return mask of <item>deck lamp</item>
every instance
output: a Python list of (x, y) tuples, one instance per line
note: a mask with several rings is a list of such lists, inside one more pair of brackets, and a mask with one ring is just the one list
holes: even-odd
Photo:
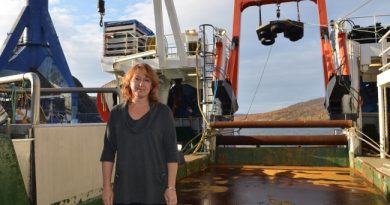
[(222, 36), (220, 37), (225, 36), (226, 32), (226, 30), (221, 28), (217, 28), (217, 32), (218, 36)]
[(188, 35), (196, 35), (197, 33), (195, 29), (187, 29), (189, 30), (185, 30), (185, 34)]

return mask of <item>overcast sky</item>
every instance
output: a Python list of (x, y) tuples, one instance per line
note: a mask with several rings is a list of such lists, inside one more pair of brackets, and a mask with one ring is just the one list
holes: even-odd
[[(297, 42), (291, 42), (287, 40), (280, 34), (272, 48), (267, 66), (265, 64), (270, 48), (261, 45), (256, 36), (256, 28), (259, 24), (258, 7), (252, 7), (245, 10), (242, 15), (238, 98), (240, 108), (238, 113), (255, 113), (275, 110), (299, 102), (321, 97), (325, 95), (317, 13), (316, 6), (312, 1), (302, 1), (299, 5), (301, 21), (305, 22), (305, 31), (304, 38)], [(98, 26), (99, 18), (96, 6), (96, 0), (50, 0), (49, 9), (58, 35), (72, 74), (80, 80), (85, 87), (99, 87), (115, 77), (101, 71), (100, 61), (102, 50), (102, 28)], [(225, 28), (229, 36), (231, 35), (233, 12), (233, 0), (174, 0), (180, 24), (182, 30), (193, 28), (197, 28), (202, 24), (212, 24), (217, 27)], [(155, 31), (152, 0), (106, 0), (106, 12), (105, 21), (137, 19)], [(358, 9), (349, 16), (368, 16), (384, 14), (390, 14), (390, 0), (327, 0), (328, 20), (341, 18)], [(26, 0), (1, 0), (0, 15), (0, 42), (3, 42), (15, 21)], [(297, 19), (297, 12), (296, 3), (281, 4), (281, 19)], [(276, 19), (276, 5), (262, 6), (262, 17), (264, 22)], [(385, 17), (378, 20), (390, 25), (390, 17)], [(169, 25), (165, 25), (165, 30), (169, 34)], [(260, 73), (264, 73), (262, 79), (259, 85)], [(253, 98), (254, 100), (250, 110), (249, 108)], [(369, 23), (373, 25), (373, 18)], [(367, 2), (362, 8), (358, 8)]]

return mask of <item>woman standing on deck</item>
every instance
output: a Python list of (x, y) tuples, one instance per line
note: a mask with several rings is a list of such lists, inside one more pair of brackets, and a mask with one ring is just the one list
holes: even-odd
[[(105, 205), (118, 204), (177, 204), (177, 197), (175, 187), (177, 170), (178, 166), (177, 161), (177, 146), (173, 115), (168, 107), (158, 102), (157, 90), (158, 84), (158, 78), (152, 69), (148, 64), (137, 64), (130, 69), (123, 79), (121, 91), (123, 96), (124, 102), (114, 107), (110, 114), (104, 138), (104, 145), (101, 157), (103, 177), (103, 193), (102, 197)], [(115, 159), (116, 154), (116, 166), (114, 182), (114, 188), (112, 188), (111, 181), (113, 167)]]

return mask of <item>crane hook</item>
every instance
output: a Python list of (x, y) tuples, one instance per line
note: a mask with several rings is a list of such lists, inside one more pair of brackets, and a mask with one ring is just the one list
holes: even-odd
[(103, 17), (105, 14), (105, 0), (98, 0), (98, 11), (100, 14), (100, 27), (103, 27)]
[(280, 17), (280, 3), (277, 3), (277, 6), (276, 15), (279, 20)]

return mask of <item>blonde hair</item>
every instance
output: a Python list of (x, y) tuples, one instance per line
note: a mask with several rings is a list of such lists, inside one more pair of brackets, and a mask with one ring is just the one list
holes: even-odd
[(156, 74), (153, 70), (151, 66), (145, 63), (139, 63), (130, 68), (122, 80), (121, 86), (121, 90), (123, 99), (123, 101), (131, 101), (134, 97), (134, 96), (130, 87), (130, 84), (132, 79), (135, 74), (136, 71), (142, 70), (146, 72), (146, 77), (148, 77), (151, 81), (151, 89), (149, 94), (148, 97), (149, 102), (153, 103), (157, 103), (159, 101), (158, 98), (158, 84), (159, 80), (157, 75)]

